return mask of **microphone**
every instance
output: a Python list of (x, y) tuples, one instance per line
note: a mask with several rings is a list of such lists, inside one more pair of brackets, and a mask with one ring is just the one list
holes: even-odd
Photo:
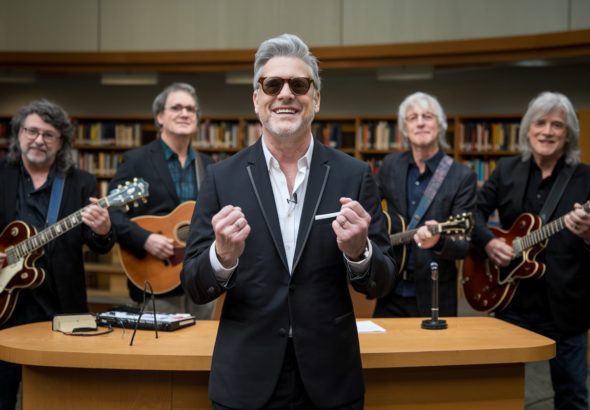
[(292, 200), (288, 198), (287, 199), (288, 204), (292, 203), (297, 204), (297, 194), (295, 193), (293, 193), (293, 198)]
[(432, 290), (431, 313), (431, 320), (423, 320), (421, 327), (424, 329), (444, 329), (448, 328), (446, 320), (439, 320), (438, 279), (438, 265), (436, 262), (432, 262), (431, 265)]

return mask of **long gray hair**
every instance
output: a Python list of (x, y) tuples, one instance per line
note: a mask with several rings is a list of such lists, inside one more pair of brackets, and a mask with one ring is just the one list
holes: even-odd
[(523, 152), (522, 157), (523, 162), (528, 160), (531, 156), (533, 151), (527, 136), (529, 129), (532, 124), (556, 110), (560, 110), (566, 115), (567, 139), (564, 148), (565, 160), (567, 164), (574, 166), (580, 163), (579, 135), (580, 131), (579, 123), (573, 106), (569, 99), (563, 94), (555, 92), (542, 92), (530, 102), (527, 111), (521, 121), (519, 132), (519, 144), (520, 148)]
[(267, 62), (274, 57), (297, 57), (304, 61), (309, 66), (310, 75), (313, 80), (314, 90), (313, 97), (321, 88), (321, 80), (319, 73), (318, 59), (310, 52), (308, 47), (298, 36), (291, 34), (285, 34), (268, 40), (261, 44), (255, 56), (253, 85), (255, 94), (258, 92), (259, 85), (258, 81)]
[(27, 105), (21, 108), (11, 120), (11, 128), (12, 132), (11, 139), (8, 150), (7, 159), (10, 164), (15, 165), (19, 163), (22, 153), (18, 137), (23, 127), (28, 116), (32, 114), (37, 114), (45, 122), (50, 124), (58, 130), (63, 141), (61, 147), (56, 154), (55, 160), (57, 173), (62, 176), (68, 175), (73, 169), (75, 164), (72, 155), (72, 151), (74, 136), (74, 128), (70, 121), (67, 113), (58, 105), (43, 99), (31, 102)]
[(197, 123), (198, 126), (201, 116), (201, 111), (197, 95), (194, 87), (189, 84), (185, 83), (173, 83), (164, 89), (154, 100), (152, 105), (152, 109), (154, 117), (154, 121), (156, 126), (158, 130), (161, 130), (162, 125), (158, 122), (157, 115), (164, 111), (166, 102), (169, 94), (173, 92), (180, 91), (186, 92), (192, 96), (195, 102), (196, 109)]
[(438, 128), (438, 132), (437, 136), (439, 145), (441, 148), (448, 149), (450, 147), (446, 140), (447, 120), (443, 108), (435, 97), (429, 94), (421, 92), (417, 92), (410, 95), (399, 105), (397, 124), (398, 122), (398, 128), (402, 136), (408, 141), (408, 136), (406, 128), (406, 113), (409, 108), (415, 105), (420, 105), (423, 109), (432, 111), (437, 120)]

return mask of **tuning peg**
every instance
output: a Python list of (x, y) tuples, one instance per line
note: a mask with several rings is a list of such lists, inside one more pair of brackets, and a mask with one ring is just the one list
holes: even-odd
[(125, 184), (126, 185), (130, 185), (130, 181), (126, 181)]
[(453, 216), (449, 216), (451, 217), (449, 218), (451, 221), (454, 220)]
[(141, 198), (141, 199), (143, 203), (147, 203), (147, 199), (145, 198)]
[(129, 209), (129, 205), (126, 204), (125, 206), (126, 212), (129, 212), (130, 208)]
[(133, 205), (134, 207), (138, 207), (139, 205), (140, 204), (136, 201), (133, 201)]
[(137, 182), (138, 180), (138, 178), (134, 178), (133, 181), (133, 182)]
[(121, 185), (120, 183), (117, 188), (119, 189), (123, 187), (122, 183)]

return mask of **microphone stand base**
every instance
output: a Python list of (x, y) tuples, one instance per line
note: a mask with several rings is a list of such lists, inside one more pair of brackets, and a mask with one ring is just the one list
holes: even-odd
[(423, 320), (422, 323), (421, 328), (426, 329), (434, 330), (443, 329), (447, 329), (448, 327), (446, 320), (433, 320), (429, 319), (427, 320)]

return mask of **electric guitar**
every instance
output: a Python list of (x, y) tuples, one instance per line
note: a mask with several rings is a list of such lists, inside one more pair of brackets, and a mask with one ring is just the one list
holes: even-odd
[[(546, 247), (549, 237), (559, 232), (565, 228), (564, 216), (541, 227), (542, 223), (540, 217), (526, 213), (519, 216), (508, 231), (495, 227), (489, 227), (496, 237), (513, 248), (515, 257), (507, 267), (498, 267), (489, 259), (484, 259), (472, 248), (464, 263), (462, 285), (465, 299), (472, 309), (480, 313), (497, 312), (501, 311), (511, 302), (521, 279), (538, 278), (543, 276), (546, 268), (545, 264), (535, 261), (536, 256)], [(585, 212), (590, 212), (590, 200), (582, 206)]]
[[(396, 214), (397, 218), (392, 221), (388, 213), (384, 211), (388, 225), (389, 233), (393, 227), (398, 233), (389, 236), (393, 247), (395, 260), (398, 265), (398, 271), (401, 272), (405, 269), (407, 251), (405, 246), (412, 242), (414, 236), (419, 228), (407, 231), (404, 219), (401, 215)], [(466, 236), (468, 241), (474, 224), (471, 213), (464, 213), (454, 218), (451, 216), (448, 221), (427, 227), (432, 235), (442, 234), (443, 235), (455, 235)]]
[[(77, 226), (83, 223), (81, 213), (88, 205), (38, 233), (35, 227), (22, 221), (14, 221), (7, 225), (0, 236), (0, 252), (6, 253), (6, 258), (0, 270), (0, 325), (4, 324), (10, 317), (16, 304), (20, 290), (39, 286), (45, 280), (45, 272), (40, 268), (35, 267), (34, 262), (44, 254), (43, 246)], [(131, 183), (113, 191), (106, 197), (99, 200), (97, 204), (103, 208), (107, 208), (111, 206), (120, 206), (139, 199), (145, 200), (148, 195), (148, 184), (141, 178)]]
[(180, 285), (180, 272), (182, 268), (190, 223), (196, 201), (188, 201), (183, 203), (166, 216), (141, 216), (130, 219), (144, 229), (159, 234), (174, 240), (174, 255), (165, 260), (161, 260), (146, 252), (145, 256), (141, 260), (122, 247), (119, 248), (121, 262), (127, 276), (135, 286), (142, 289), (146, 280), (152, 285), (154, 294), (161, 294), (172, 290)]

